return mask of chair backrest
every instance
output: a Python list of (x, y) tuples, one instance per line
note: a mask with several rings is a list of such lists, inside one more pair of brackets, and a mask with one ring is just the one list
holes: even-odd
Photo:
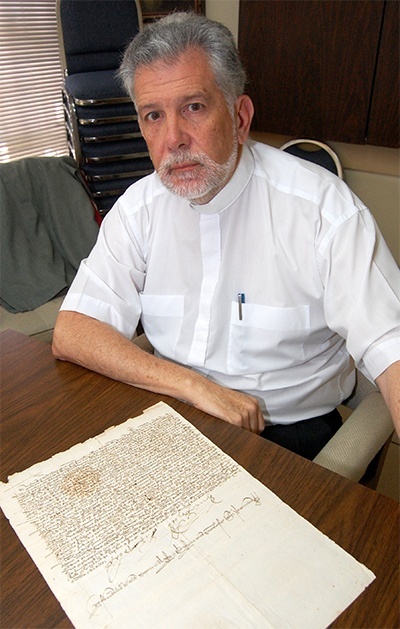
[(326, 144), (320, 141), (307, 139), (295, 139), (284, 144), (280, 149), (293, 155), (317, 164), (336, 174), (339, 178), (343, 179), (343, 170), (339, 159), (336, 153)]
[(117, 69), (121, 63), (123, 51), (129, 42), (142, 27), (142, 17), (139, 0), (57, 0), (57, 12), (61, 57), (64, 73), (70, 75), (75, 73)]

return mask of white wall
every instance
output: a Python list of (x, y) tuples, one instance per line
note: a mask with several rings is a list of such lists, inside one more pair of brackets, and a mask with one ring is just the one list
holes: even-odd
[(234, 36), (237, 43), (238, 40), (239, 5), (239, 0), (206, 0), (206, 14), (208, 18), (221, 22), (230, 29)]

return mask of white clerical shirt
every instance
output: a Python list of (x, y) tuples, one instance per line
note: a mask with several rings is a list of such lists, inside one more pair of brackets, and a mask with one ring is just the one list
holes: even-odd
[(77, 311), (109, 323), (127, 337), (132, 337), (139, 319), (157, 354), (192, 368), (224, 386), (246, 392), (258, 398), (267, 423), (289, 423), (329, 412), (351, 393), (354, 383), (353, 357), (357, 365), (372, 381), (400, 356), (399, 271), (369, 211), (339, 178), (323, 169), (263, 144), (250, 142), (244, 148), (237, 170), (225, 188), (206, 205), (195, 205), (167, 191), (155, 173), (132, 185), (104, 218), (98, 241), (88, 258), (83, 261), (62, 308)]

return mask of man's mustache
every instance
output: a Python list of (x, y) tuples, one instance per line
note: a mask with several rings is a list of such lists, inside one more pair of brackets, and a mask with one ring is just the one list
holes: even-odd
[(159, 167), (159, 171), (167, 173), (172, 168), (183, 165), (188, 164), (193, 164), (206, 165), (206, 163), (210, 161), (204, 154), (193, 153), (189, 151), (182, 151), (169, 156), (161, 163)]

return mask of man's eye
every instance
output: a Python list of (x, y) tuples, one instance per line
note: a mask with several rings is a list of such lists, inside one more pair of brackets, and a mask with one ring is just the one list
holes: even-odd
[(197, 112), (201, 110), (204, 106), (200, 103), (192, 103), (187, 107), (189, 111), (193, 112)]
[(145, 119), (151, 122), (153, 122), (159, 119), (160, 115), (158, 112), (149, 112), (145, 117)]

